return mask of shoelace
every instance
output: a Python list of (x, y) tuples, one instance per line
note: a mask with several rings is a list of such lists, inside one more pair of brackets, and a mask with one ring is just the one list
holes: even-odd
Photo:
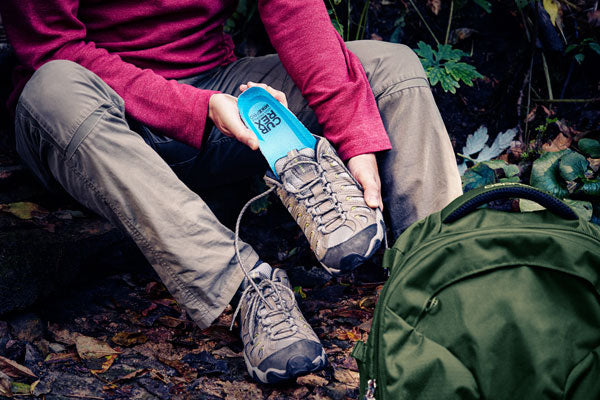
[[(318, 229), (324, 234), (328, 234), (334, 231), (347, 220), (347, 213), (343, 210), (342, 205), (331, 188), (330, 182), (326, 179), (323, 168), (316, 161), (305, 159), (299, 159), (288, 162), (279, 174), (283, 177), (285, 173), (300, 165), (306, 164), (315, 166), (318, 173), (313, 179), (309, 180), (303, 184), (296, 190), (290, 190), (286, 187), (287, 191), (295, 196), (299, 201), (303, 201), (309, 211), (314, 217), (318, 225)], [(323, 196), (320, 200), (316, 200), (311, 204), (310, 199), (316, 196), (311, 191), (312, 187), (320, 183), (323, 183)], [(335, 157), (323, 152), (323, 156), (338, 162)], [(318, 207), (328, 202), (332, 205), (322, 209)], [(323, 217), (328, 214), (332, 215), (324, 222)]]
[[(290, 315), (294, 305), (294, 295), (290, 288), (279, 282), (268, 279), (264, 279), (258, 284), (251, 278), (241, 258), (239, 247), (239, 231), (242, 218), (245, 212), (250, 205), (257, 200), (270, 194), (276, 187), (272, 187), (266, 191), (254, 197), (247, 202), (239, 213), (236, 223), (234, 241), (234, 247), (237, 261), (249, 284), (242, 294), (233, 316), (230, 331), (233, 327), (234, 323), (244, 301), (250, 300), (250, 304), (244, 318), (254, 314), (257, 317), (250, 319), (249, 332), (253, 332), (258, 319), (266, 317), (269, 318), (280, 316), (284, 317), (274, 322), (263, 324), (268, 331), (270, 337), (276, 339), (280, 339), (291, 336), (297, 331), (297, 327)], [(282, 293), (286, 293), (290, 295), (290, 301), (286, 302), (283, 298)], [(261, 314), (261, 310), (266, 310), (267, 307), (269, 309)], [(253, 292), (259, 295), (252, 297)], [(272, 303), (266, 299), (272, 299)]]

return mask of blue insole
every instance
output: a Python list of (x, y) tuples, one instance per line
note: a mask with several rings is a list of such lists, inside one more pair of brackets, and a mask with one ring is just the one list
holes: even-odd
[(251, 87), (241, 94), (238, 99), (238, 107), (241, 118), (249, 129), (257, 136), (260, 150), (275, 174), (275, 162), (286, 155), (292, 150), (299, 150), (305, 148), (315, 148), (316, 140), (307, 128), (297, 119), (293, 113), (286, 108), (263, 88), (257, 87)]

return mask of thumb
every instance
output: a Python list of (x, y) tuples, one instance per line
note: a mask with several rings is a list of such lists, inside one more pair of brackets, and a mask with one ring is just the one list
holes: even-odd
[(372, 177), (364, 178), (359, 182), (363, 186), (364, 192), (364, 197), (365, 201), (369, 207), (374, 208), (382, 207), (380, 190), (380, 186), (377, 181), (377, 180)]

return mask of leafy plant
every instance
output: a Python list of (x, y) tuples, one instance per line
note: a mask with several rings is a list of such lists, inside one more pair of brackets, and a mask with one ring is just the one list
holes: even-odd
[[(352, 19), (352, 0), (345, 0), (346, 2), (345, 19), (343, 18), (344, 14), (339, 15), (336, 9), (342, 4), (342, 0), (328, 0), (328, 11), (333, 25), (344, 41), (357, 40), (364, 38), (367, 21), (369, 5), (370, 5), (370, 0), (365, 1), (362, 7), (358, 23), (354, 23)], [(350, 36), (353, 30), (355, 33), (354, 37)]]
[(468, 56), (468, 54), (458, 49), (453, 49), (451, 45), (447, 44), (438, 44), (438, 48), (436, 51), (429, 45), (421, 41), (418, 44), (418, 48), (414, 50), (419, 57), (432, 86), (434, 86), (439, 83), (445, 92), (456, 93), (456, 88), (460, 87), (460, 81), (469, 86), (473, 86), (473, 80), (484, 77), (473, 66), (461, 61), (462, 57)]
[[(462, 150), (458, 155), (467, 160), (476, 164), (481, 162), (488, 161), (498, 156), (509, 147), (511, 142), (517, 134), (517, 130), (515, 128), (499, 133), (490, 146), (486, 144), (489, 138), (488, 131), (485, 126), (481, 126), (472, 134), (467, 137), (466, 143)], [(467, 161), (464, 161), (458, 165), (459, 172), (463, 175), (467, 169)]]
[(574, 53), (574, 57), (576, 61), (580, 64), (582, 64), (585, 58), (584, 50), (589, 49), (600, 55), (600, 44), (591, 38), (587, 38), (576, 44), (571, 44), (567, 46), (565, 50), (565, 54)]
[(568, 149), (558, 152), (551, 152), (543, 154), (540, 158), (533, 163), (530, 181), (531, 185), (546, 191), (560, 198), (565, 198), (573, 195), (591, 197), (600, 197), (600, 180), (590, 168), (590, 164), (586, 157), (570, 149)]
[(518, 166), (509, 164), (503, 160), (493, 160), (489, 161), (483, 161), (466, 170), (462, 177), (463, 191), (468, 192), (467, 191), (490, 184), (501, 182), (520, 182), (520, 170)]
[(588, 156), (592, 158), (600, 158), (600, 142), (596, 140), (585, 138), (579, 140), (578, 145), (579, 149)]

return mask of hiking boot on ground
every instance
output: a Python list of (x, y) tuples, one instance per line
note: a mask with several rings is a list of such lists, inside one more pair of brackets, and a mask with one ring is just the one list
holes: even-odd
[(275, 186), (278, 195), (306, 236), (317, 258), (328, 272), (333, 275), (350, 272), (374, 254), (383, 240), (385, 228), (381, 210), (369, 208), (364, 199), (363, 190), (348, 170), (328, 141), (324, 138), (317, 138), (316, 151), (310, 148), (291, 151), (275, 163), (276, 176), (269, 170), (264, 179), (269, 186)]
[(250, 282), (246, 279), (242, 286), (243, 290), (234, 318), (239, 311), (241, 318), (241, 336), (244, 346), (244, 357), (249, 374), (256, 380), (265, 383), (274, 383), (295, 378), (324, 368), (327, 363), (326, 354), (317, 336), (301, 314), (296, 302), (285, 271), (271, 268), (268, 264), (263, 263), (249, 272)]

